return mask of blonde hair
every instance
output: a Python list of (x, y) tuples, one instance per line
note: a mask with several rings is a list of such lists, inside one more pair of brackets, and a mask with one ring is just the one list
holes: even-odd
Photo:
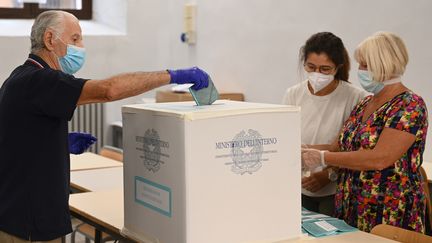
[(377, 32), (360, 43), (356, 49), (354, 55), (357, 62), (363, 65), (367, 65), (368, 71), (371, 73), (373, 80), (381, 82), (387, 80), (403, 75), (409, 59), (407, 50), (405, 45), (401, 38), (394, 34), (389, 32)]

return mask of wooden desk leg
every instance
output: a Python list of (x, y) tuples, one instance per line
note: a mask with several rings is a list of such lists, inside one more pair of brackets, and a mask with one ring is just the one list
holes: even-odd
[(101, 235), (102, 235), (100, 230), (99, 229), (95, 229), (95, 243), (101, 243)]

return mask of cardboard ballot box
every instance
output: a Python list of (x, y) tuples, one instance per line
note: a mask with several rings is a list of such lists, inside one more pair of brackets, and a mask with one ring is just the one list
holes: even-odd
[(124, 191), (125, 219), (123, 233), (142, 242), (181, 243), (230, 243), (287, 239), (301, 235), (301, 207), (300, 119), (299, 107), (219, 100), (209, 106), (196, 106), (194, 102), (180, 102), (128, 105), (122, 107), (124, 139)]
[[(187, 92), (175, 92), (168, 90), (157, 90), (156, 93), (155, 101), (158, 103), (163, 102), (174, 102), (189, 101), (193, 101), (193, 99), (191, 93)], [(219, 99), (233, 100), (238, 101), (244, 101), (244, 95), (241, 93), (230, 93), (222, 92), (220, 93), (219, 94)]]

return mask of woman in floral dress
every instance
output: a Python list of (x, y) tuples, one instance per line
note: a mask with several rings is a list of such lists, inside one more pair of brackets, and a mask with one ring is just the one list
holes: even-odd
[(379, 32), (365, 40), (356, 48), (355, 57), (359, 65), (359, 81), (363, 88), (375, 95), (364, 98), (354, 109), (342, 129), (340, 136), (333, 144), (317, 146), (312, 149), (302, 149), (302, 160), (309, 168), (314, 168), (323, 164), (340, 167), (335, 203), (336, 216), (344, 220), (351, 225), (364, 231), (369, 232), (376, 224), (388, 224), (419, 232), (425, 232), (425, 212), (426, 206), (425, 195), (421, 185), (422, 178), (419, 169), (422, 163), (428, 125), (426, 104), (422, 98), (402, 84), (401, 79), (408, 61), (408, 56), (406, 48), (402, 40), (396, 35), (386, 32)]

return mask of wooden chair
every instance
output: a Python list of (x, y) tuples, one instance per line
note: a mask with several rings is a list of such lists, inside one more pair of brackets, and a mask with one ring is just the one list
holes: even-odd
[(104, 145), (99, 153), (102, 156), (113, 159), (119, 161), (123, 162), (123, 150), (115, 147)]
[(429, 188), (428, 180), (426, 172), (423, 167), (420, 167), (420, 172), (422, 176), (423, 179), (422, 184), (426, 197), (426, 217), (429, 223), (429, 228), (425, 231), (431, 233), (432, 231), (432, 205), (430, 193)]
[(432, 243), (432, 237), (426, 235), (421, 233), (416, 232), (389, 225), (381, 224), (374, 226), (371, 232), (372, 234), (377, 235), (382, 237), (400, 242), (409, 243)]
[[(75, 241), (75, 233), (77, 232), (85, 236), (85, 241), (86, 243), (90, 243), (90, 240), (94, 241), (95, 237), (95, 228), (92, 226), (85, 223), (81, 223), (83, 224), (78, 225), (73, 233), (72, 232), (71, 239), (72, 243), (76, 242)], [(123, 162), (123, 152), (121, 149), (110, 146), (103, 146), (99, 154), (102, 156), (122, 162)], [(101, 238), (101, 242), (103, 242), (115, 240), (110, 235), (103, 232), (102, 233)]]

